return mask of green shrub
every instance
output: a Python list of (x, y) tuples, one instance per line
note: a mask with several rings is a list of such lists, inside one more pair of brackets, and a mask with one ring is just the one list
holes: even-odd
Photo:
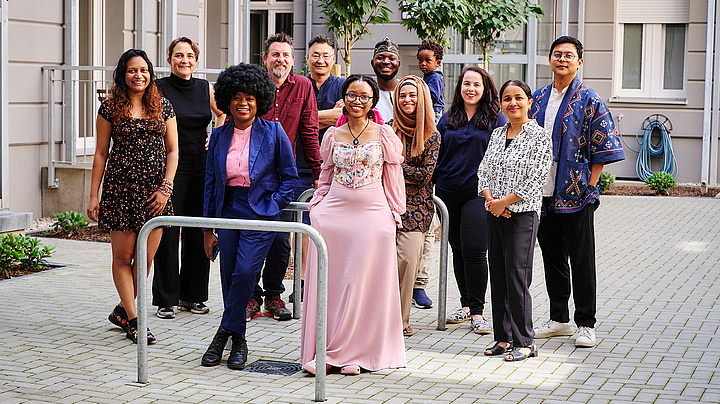
[(54, 213), (53, 217), (55, 221), (53, 225), (54, 230), (66, 235), (72, 235), (77, 233), (80, 228), (87, 227), (88, 223), (82, 214), (74, 211), (68, 211), (70, 212)]
[(607, 171), (602, 171), (600, 180), (599, 189), (601, 193), (604, 193), (610, 190), (610, 186), (614, 184), (615, 177), (609, 172)]
[(39, 270), (48, 264), (46, 259), (50, 257), (54, 251), (54, 248), (46, 246), (41, 247), (39, 239), (17, 235), (10, 234), (0, 237), (0, 269), (4, 274), (6, 278), (10, 278), (10, 270), (15, 266), (33, 270)]
[(676, 186), (677, 182), (671, 174), (661, 171), (654, 173), (650, 176), (644, 181), (646, 185), (655, 191), (655, 195), (669, 195), (669, 188)]

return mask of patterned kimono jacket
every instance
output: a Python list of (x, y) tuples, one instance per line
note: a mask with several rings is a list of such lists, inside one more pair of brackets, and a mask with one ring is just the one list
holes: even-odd
[[(610, 111), (596, 92), (584, 84), (576, 77), (570, 85), (562, 101), (555, 119), (552, 136), (553, 160), (557, 167), (557, 173), (552, 206), (543, 206), (543, 209), (553, 209), (558, 213), (571, 213), (579, 211), (588, 204), (599, 200), (599, 192), (596, 188), (593, 192), (588, 189), (591, 165), (597, 163), (609, 163), (624, 160), (624, 152)], [(552, 88), (551, 84), (536, 91), (533, 95), (531, 118), (536, 120), (540, 125), (544, 125), (546, 108)]]

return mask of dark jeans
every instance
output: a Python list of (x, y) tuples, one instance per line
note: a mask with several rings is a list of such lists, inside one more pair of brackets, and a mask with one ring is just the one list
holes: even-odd
[[(285, 289), (282, 282), (286, 273), (288, 267), (291, 250), (290, 241), (290, 233), (284, 232), (277, 232), (268, 252), (265, 261), (265, 267), (262, 273), (263, 288), (259, 284), (259, 277), (254, 289), (253, 298), (261, 302), (263, 301), (263, 296), (269, 297), (283, 294)], [(293, 200), (296, 200), (302, 193), (313, 185), (313, 180), (311, 175), (301, 177), (293, 193)], [(294, 211), (283, 211), (280, 215), (280, 220), (288, 222), (294, 222)], [(305, 212), (303, 220), (307, 219), (307, 224), (309, 224), (309, 218)]]
[(534, 212), (512, 213), (510, 218), (496, 217), (487, 212), (489, 270), (491, 284), (494, 339), (499, 342), (512, 342), (515, 347), (528, 347), (532, 345), (534, 334), (532, 319), (532, 299), (529, 289), (532, 279), (532, 272), (534, 249), (538, 228), (538, 215)]
[[(202, 229), (193, 227), (183, 228), (175, 227), (164, 228), (154, 262), (155, 271), (152, 285), (153, 297), (153, 305), (160, 307), (176, 306), (179, 300), (196, 303), (208, 301), (208, 291), (210, 260), (205, 256)], [(176, 173), (173, 192), (171, 196), (175, 215), (184, 216), (202, 217), (203, 209), (206, 154), (202, 153), (198, 155), (180, 156)], [(181, 258), (179, 258), (179, 246), (181, 242)]]
[(453, 254), (453, 264), (456, 280), (460, 293), (460, 302), (463, 307), (469, 307), (471, 315), (483, 315), (485, 295), (488, 281), (487, 247), (486, 210), (484, 206), (485, 198), (474, 193), (452, 193), (437, 188), (435, 193), (447, 206), (449, 217), (449, 241)]
[[(596, 320), (596, 275), (594, 221), (595, 204), (588, 204), (580, 211), (573, 213), (558, 213), (551, 211), (541, 218), (538, 233), (538, 241), (542, 252), (546, 285), (550, 302), (550, 319), (559, 322), (566, 323), (570, 320), (568, 304), (572, 286), (572, 292), (575, 305), (574, 319), (577, 326), (594, 328)], [(543, 203), (548, 203), (550, 198), (545, 198)]]

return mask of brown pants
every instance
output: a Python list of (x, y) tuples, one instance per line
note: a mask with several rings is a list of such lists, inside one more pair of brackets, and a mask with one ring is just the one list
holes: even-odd
[(413, 287), (417, 274), (422, 254), (424, 238), (424, 233), (420, 232), (397, 232), (397, 247), (398, 269), (403, 329), (409, 327), (410, 307), (411, 309)]

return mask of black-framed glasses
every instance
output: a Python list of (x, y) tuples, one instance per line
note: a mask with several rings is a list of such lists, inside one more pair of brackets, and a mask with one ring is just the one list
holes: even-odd
[(562, 59), (568, 62), (572, 62), (577, 56), (574, 54), (570, 52), (563, 53), (561, 52), (554, 52), (552, 55), (552, 60), (555, 61), (559, 61)]
[(344, 96), (349, 102), (353, 102), (357, 99), (359, 99), (362, 104), (367, 104), (373, 97), (365, 94), (359, 95), (352, 93), (348, 93)]

